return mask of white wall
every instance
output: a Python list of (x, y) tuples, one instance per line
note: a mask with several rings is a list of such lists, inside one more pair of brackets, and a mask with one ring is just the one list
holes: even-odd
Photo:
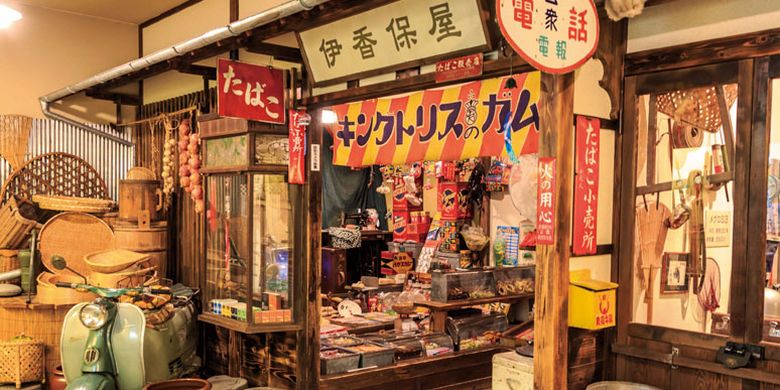
[(780, 27), (780, 1), (770, 0), (681, 0), (647, 8), (637, 17), (630, 19), (628, 29), (628, 53), (736, 35)]
[[(145, 55), (157, 50), (168, 47), (230, 23), (229, 2), (224, 0), (205, 0), (189, 7), (144, 29), (143, 34), (143, 49)], [(144, 102), (148, 103), (163, 100), (201, 90), (203, 86), (202, 77), (173, 72), (167, 72), (144, 81)], [(286, 2), (286, 0), (240, 0), (239, 5), (239, 20)], [(300, 65), (274, 60), (268, 56), (251, 53), (244, 50), (239, 50), (239, 61), (256, 64), (269, 65), (279, 68), (286, 69), (294, 67), (300, 68)], [(297, 48), (297, 42), (294, 34), (288, 33), (267, 41)], [(217, 58), (228, 58), (228, 52), (196, 63), (200, 65), (215, 67)], [(215, 85), (213, 80), (210, 85)]]
[[(0, 114), (18, 114), (36, 117), (43, 117), (37, 100), (41, 96), (137, 57), (137, 29), (135, 25), (51, 10), (9, 1), (9, 5), (23, 14), (23, 19), (15, 23), (8, 29), (0, 29), (0, 84), (2, 88), (0, 95)], [(115, 121), (115, 109), (113, 103), (88, 99), (70, 98), (65, 107), (57, 107), (69, 112), (78, 113), (83, 119), (93, 122)]]

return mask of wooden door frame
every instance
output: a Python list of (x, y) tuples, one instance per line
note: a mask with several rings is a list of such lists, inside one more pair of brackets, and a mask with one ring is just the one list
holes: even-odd
[[(749, 184), (753, 183), (749, 168), (760, 166), (761, 162), (752, 158), (753, 108), (754, 59), (736, 61), (630, 76), (625, 79), (624, 102), (624, 120), (621, 132), (616, 140), (616, 154), (620, 163), (616, 172), (616, 190), (618, 207), (614, 216), (613, 240), (619, 281), (618, 300), (619, 307), (616, 342), (612, 351), (618, 351), (616, 373), (618, 379), (627, 378), (626, 355), (632, 339), (644, 339), (668, 343), (672, 346), (686, 346), (707, 350), (716, 350), (728, 340), (742, 342), (746, 339), (745, 322), (749, 295), (742, 294), (748, 283), (748, 262), (749, 238), (752, 243), (761, 238), (756, 235), (751, 238), (748, 234)], [(731, 333), (729, 337), (687, 331), (631, 322), (634, 310), (633, 305), (634, 251), (633, 247), (636, 199), (636, 160), (638, 128), (637, 99), (640, 95), (734, 82), (739, 83), (738, 95), (736, 157), (733, 170), (734, 175), (733, 196), (734, 208), (730, 313), (732, 317)], [(754, 280), (754, 272), (749, 279)], [(761, 215), (752, 215), (753, 219)]]

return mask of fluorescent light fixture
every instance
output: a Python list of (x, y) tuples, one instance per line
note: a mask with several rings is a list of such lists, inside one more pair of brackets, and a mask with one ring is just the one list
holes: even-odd
[(321, 120), (322, 124), (333, 124), (337, 122), (338, 118), (335, 112), (331, 110), (324, 109), (321, 113)]
[(22, 19), (22, 14), (19, 12), (7, 6), (0, 4), (0, 28), (6, 28), (10, 27), (12, 23)]

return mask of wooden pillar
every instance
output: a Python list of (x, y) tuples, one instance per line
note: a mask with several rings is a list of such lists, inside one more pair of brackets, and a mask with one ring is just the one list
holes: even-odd
[(568, 323), (569, 246), (571, 227), (571, 205), (573, 190), (573, 143), (574, 137), (573, 124), (574, 72), (563, 75), (550, 75), (542, 73), (541, 79), (539, 157), (556, 157), (554, 219), (555, 232), (553, 245), (537, 245), (536, 252), (535, 333), (534, 344), (534, 389), (567, 389)]
[[(303, 328), (298, 334), (298, 379), (297, 388), (302, 389), (318, 389), (320, 377), (320, 362), (319, 358), (320, 342), (319, 332), (320, 324), (320, 311), (321, 301), (320, 297), (321, 273), (321, 242), (322, 184), (321, 171), (311, 171), (307, 168), (304, 202), (308, 202), (303, 209), (307, 211), (306, 217), (308, 230), (306, 234), (306, 260), (306, 295), (298, 298), (303, 300), (304, 315)], [(307, 129), (307, 135), (310, 145), (321, 145), (323, 128), (320, 120), (321, 116), (320, 109), (309, 112), (312, 118), (311, 122)], [(310, 161), (312, 153), (307, 154), (307, 166), (311, 166)]]

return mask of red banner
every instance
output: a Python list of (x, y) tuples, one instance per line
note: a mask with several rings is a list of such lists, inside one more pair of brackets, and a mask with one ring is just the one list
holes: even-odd
[(578, 115), (576, 122), (576, 171), (574, 202), (573, 253), (577, 255), (592, 254), (596, 253), (597, 239), (597, 226), (598, 204), (600, 133), (600, 120), (596, 118), (590, 118)]
[(283, 71), (266, 66), (260, 66), (222, 59), (218, 59), (218, 66), (217, 70), (218, 82), (217, 90), (218, 96), (218, 115), (226, 117), (233, 117), (278, 124), (285, 124), (285, 80)]
[(435, 79), (437, 83), (462, 79), (478, 76), (482, 74), (483, 70), (483, 54), (481, 53), (465, 56), (437, 62), (436, 66)]
[(556, 158), (552, 157), (539, 158), (538, 165), (538, 186), (537, 209), (537, 222), (536, 226), (537, 240), (537, 245), (550, 245), (554, 244), (555, 232), (555, 187)]
[(288, 182), (291, 184), (305, 184), (305, 150), (306, 146), (305, 135), (306, 127), (310, 121), (310, 116), (304, 111), (298, 111), (290, 109), (289, 112), (290, 117), (289, 126), (289, 141), (288, 148), (289, 152), (288, 173)]

